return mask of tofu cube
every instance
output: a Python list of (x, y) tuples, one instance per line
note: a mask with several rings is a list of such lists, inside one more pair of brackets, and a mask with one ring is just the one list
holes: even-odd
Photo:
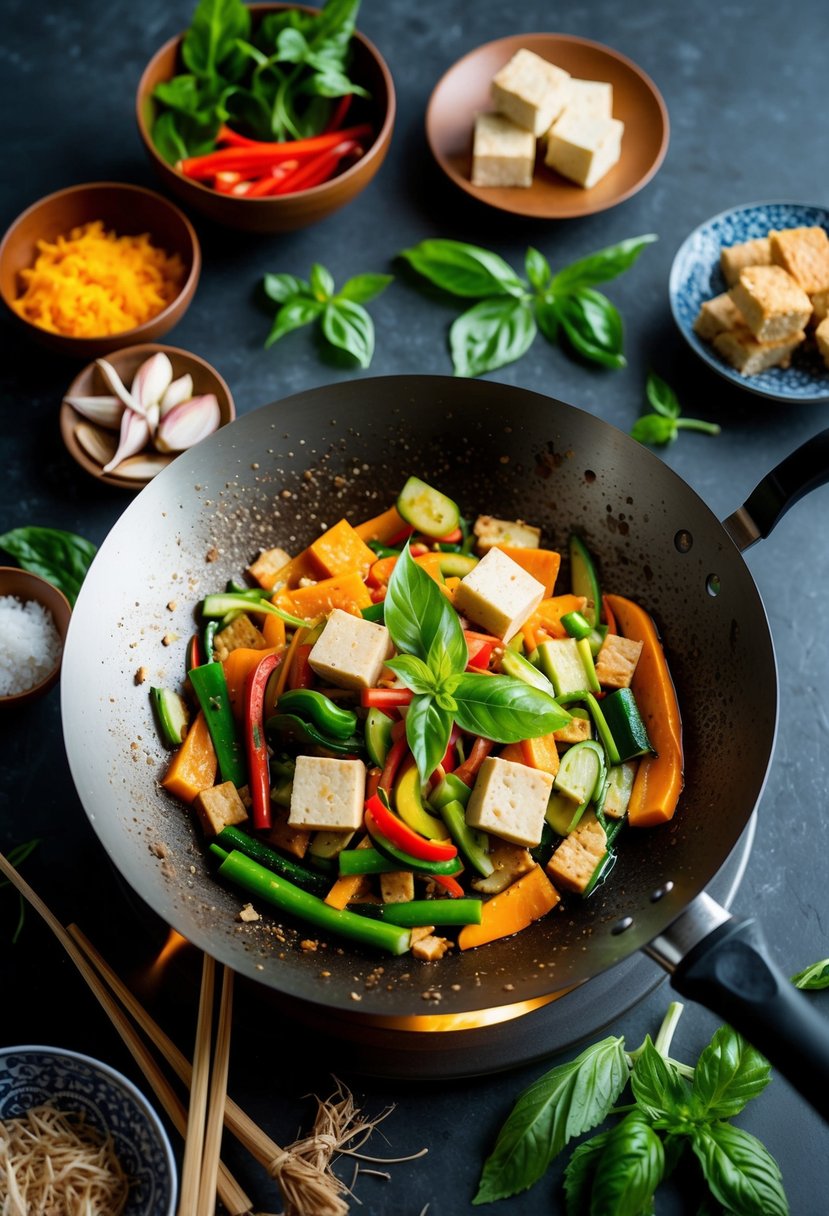
[(772, 263), (771, 244), (769, 237), (762, 237), (722, 249), (720, 255), (720, 266), (727, 285), (730, 287), (737, 283), (742, 270), (750, 266), (768, 266)]
[(214, 642), (215, 655), (218, 661), (223, 662), (233, 650), (241, 648), (262, 649), (266, 647), (267, 643), (263, 634), (253, 624), (247, 614), (242, 614), (215, 635)]
[(388, 629), (382, 625), (362, 619), (340, 609), (333, 609), (322, 633), (310, 652), (309, 664), (316, 673), (335, 686), (357, 690), (374, 686), (378, 681), (386, 659), (390, 657), (393, 649)]
[(592, 732), (590, 720), (573, 714), (569, 723), (553, 733), (557, 744), (572, 745), (591, 738)]
[(490, 633), (506, 642), (512, 637), (540, 603), (544, 595), (545, 586), (499, 549), (493, 547), (456, 587), (454, 603), (457, 610), (470, 618)]
[(745, 327), (745, 321), (729, 294), (725, 292), (709, 300), (703, 302), (693, 325), (694, 330), (704, 341), (711, 341), (720, 333), (735, 329), (741, 326)]
[(272, 813), (271, 826), (262, 837), (266, 844), (277, 849), (288, 853), (300, 860), (305, 857), (311, 838), (311, 832), (290, 825), (288, 821), (289, 817), (289, 811), (287, 807), (271, 803)]
[(533, 847), (541, 841), (545, 813), (554, 780), (551, 774), (499, 758), (488, 757), (482, 765), (467, 806), (466, 820), (469, 825), (486, 831), (515, 844)]
[(812, 306), (808, 296), (787, 272), (778, 266), (755, 266), (743, 269), (737, 282), (730, 290), (731, 298), (743, 316), (748, 327), (759, 342), (777, 342), (791, 337), (803, 329), (811, 314)]
[(380, 875), (380, 890), (383, 903), (411, 902), (414, 898), (414, 877), (411, 871), (396, 871)]
[(290, 555), (284, 550), (280, 548), (275, 548), (268, 550), (263, 550), (257, 559), (248, 569), (249, 575), (263, 587), (268, 589), (275, 588), (279, 581), (278, 575), (291, 561)]
[(412, 941), (411, 953), (414, 957), (426, 961), (435, 961), (443, 957), (451, 947), (451, 943), (448, 939), (433, 934), (429, 934)]
[(829, 238), (823, 228), (816, 226), (770, 232), (771, 261), (786, 270), (803, 290), (810, 294), (829, 290)]
[(472, 185), (484, 187), (530, 187), (532, 184), (536, 150), (536, 141), (532, 132), (518, 126), (502, 114), (483, 113), (476, 117), (473, 142)]
[(611, 118), (594, 118), (568, 112), (553, 126), (548, 135), (545, 163), (567, 178), (586, 188), (594, 186), (620, 159), (624, 124), (619, 120)]
[(304, 829), (355, 830), (362, 825), (364, 807), (366, 772), (365, 764), (361, 760), (318, 757), (299, 754), (297, 758), (290, 805), (289, 826)]
[(563, 840), (547, 864), (546, 872), (557, 886), (565, 890), (580, 893), (585, 890), (597, 866), (606, 854), (607, 842), (605, 831), (593, 812), (588, 812), (583, 817), (577, 828)]
[(522, 47), (504, 67), (500, 69), (492, 81), (491, 94), (496, 109), (538, 138), (546, 131), (562, 111), (569, 100), (570, 90), (570, 74)]
[(818, 349), (824, 361), (825, 365), (829, 368), (829, 317), (823, 319), (816, 329), (815, 334)]
[(239, 824), (246, 821), (248, 817), (245, 806), (233, 782), (229, 781), (204, 790), (197, 795), (193, 805), (205, 835), (214, 837), (225, 827)]
[(829, 315), (829, 290), (815, 293), (811, 296), (813, 311), (812, 323), (818, 324)]
[(486, 895), (494, 895), (505, 889), (522, 876), (532, 870), (536, 864), (528, 850), (524, 847), (504, 840), (497, 839), (492, 842), (488, 855), (493, 867), (493, 873), (486, 877), (475, 877), (471, 884), (474, 890)]
[(603, 686), (616, 689), (630, 686), (643, 646), (643, 642), (608, 633), (598, 654), (595, 666), (597, 678)]
[(613, 89), (610, 83), (598, 81), (571, 78), (570, 87), (570, 97), (565, 108), (564, 114), (579, 114), (591, 118), (612, 118)]
[(747, 328), (740, 328), (717, 335), (713, 341), (714, 349), (744, 376), (748, 377), (777, 366), (785, 368), (790, 364), (792, 352), (805, 338), (805, 334), (802, 330), (789, 337), (773, 342), (759, 342)]
[(473, 526), (473, 532), (477, 539), (476, 545), (478, 552), (483, 553), (495, 546), (505, 546), (515, 548), (539, 548), (542, 529), (528, 524), (521, 520), (513, 521), (505, 520), (481, 514), (476, 520)]

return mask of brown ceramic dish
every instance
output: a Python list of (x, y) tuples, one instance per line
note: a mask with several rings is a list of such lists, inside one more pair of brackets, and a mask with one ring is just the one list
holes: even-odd
[[(509, 213), (536, 218), (559, 219), (584, 216), (610, 208), (640, 190), (657, 171), (666, 153), (669, 136), (669, 121), (665, 103), (653, 81), (627, 57), (594, 41), (566, 35), (538, 33), (511, 36), (483, 45), (456, 62), (435, 87), (426, 113), (427, 140), (440, 167), (456, 185), (484, 204)], [(609, 82), (613, 87), (613, 116), (625, 122), (621, 159), (599, 183), (587, 190), (575, 185), (545, 166), (540, 153), (531, 188), (475, 187), (471, 181), (472, 132), (476, 113), (492, 109), (489, 86), (494, 75), (522, 47), (530, 50), (579, 78)]]
[[(136, 116), (141, 137), (154, 168), (167, 189), (186, 204), (215, 222), (238, 229), (257, 232), (281, 232), (306, 227), (324, 218), (355, 198), (371, 181), (379, 169), (390, 146), (396, 107), (394, 87), (390, 71), (374, 45), (358, 31), (352, 38), (353, 58), (350, 74), (353, 80), (366, 88), (371, 95), (369, 100), (356, 99), (348, 119), (371, 122), (376, 135), (363, 156), (343, 173), (318, 186), (299, 192), (263, 198), (246, 198), (220, 194), (208, 186), (185, 177), (161, 157), (153, 144), (151, 133), (156, 107), (152, 94), (157, 84), (170, 79), (181, 70), (180, 51), (182, 36), (171, 39), (151, 59), (140, 80), (136, 101)], [(255, 22), (270, 12), (287, 8), (307, 8), (301, 5), (273, 4), (255, 4), (250, 6)]]
[[(65, 641), (71, 613), (69, 602), (60, 590), (36, 574), (14, 567), (1, 566), (0, 571), (0, 596), (12, 596), (24, 602), (35, 601), (43, 606), (52, 616), (63, 647)], [(38, 698), (49, 690), (58, 679), (62, 660), (62, 652), (52, 670), (37, 684), (21, 692), (0, 697), (0, 709), (13, 705), (18, 706)]]
[[(14, 320), (24, 331), (44, 345), (62, 354), (81, 359), (97, 357), (135, 342), (154, 340), (170, 330), (182, 317), (191, 303), (200, 274), (201, 256), (197, 236), (189, 221), (179, 209), (158, 194), (144, 188), (122, 183), (101, 182), (70, 187), (45, 197), (31, 206), (18, 217), (7, 231), (0, 246), (0, 295)], [(19, 272), (33, 265), (37, 255), (37, 242), (42, 239), (51, 241), (75, 227), (98, 219), (119, 235), (149, 233), (153, 243), (170, 254), (178, 254), (185, 268), (184, 281), (177, 297), (156, 316), (140, 325), (116, 334), (94, 337), (74, 337), (49, 332), (23, 319), (11, 306), (20, 293)]]
[[(108, 360), (128, 387), (139, 366), (154, 353), (163, 352), (171, 359), (175, 378), (189, 373), (192, 377), (194, 396), (214, 392), (219, 404), (222, 427), (236, 417), (235, 404), (228, 385), (216, 370), (202, 358), (185, 350), (152, 343), (125, 348), (108, 355)], [(87, 472), (99, 481), (135, 492), (147, 484), (147, 480), (138, 480), (119, 476), (116, 470), (108, 474), (102, 473), (102, 466), (89, 455), (77, 438), (77, 427), (82, 424), (93, 425), (64, 400), (60, 412), (60, 427), (63, 440), (71, 456)], [(91, 361), (75, 378), (67, 390), (66, 397), (80, 397), (109, 394), (99, 368)], [(112, 438), (113, 455), (117, 441), (117, 432), (107, 432)]]

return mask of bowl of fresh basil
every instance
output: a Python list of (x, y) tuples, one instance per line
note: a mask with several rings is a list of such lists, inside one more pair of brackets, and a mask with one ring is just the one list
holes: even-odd
[(186, 204), (220, 224), (251, 231), (279, 232), (308, 226), (348, 203), (367, 186), (381, 166), (390, 144), (395, 114), (395, 94), (391, 73), (375, 46), (354, 27), (360, 0), (327, 0), (321, 9), (269, 3), (246, 6), (241, 0), (229, 0), (221, 6), (199, 0), (188, 30), (166, 43), (149, 61), (138, 86), (136, 112), (140, 135), (154, 168), (167, 188)]

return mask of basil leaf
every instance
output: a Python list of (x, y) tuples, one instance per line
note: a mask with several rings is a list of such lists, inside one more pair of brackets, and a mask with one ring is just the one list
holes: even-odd
[(450, 343), (455, 374), (461, 376), (475, 376), (501, 367), (520, 358), (530, 346), (536, 334), (536, 327), (531, 306), (523, 300), (500, 296), (482, 301), (458, 317), (450, 329)]
[(829, 987), (829, 959), (824, 959), (809, 966), (792, 977), (792, 981), (797, 988), (808, 990), (821, 990)]
[(14, 529), (0, 536), (0, 547), (14, 557), (21, 567), (46, 579), (65, 594), (70, 603), (74, 604), (85, 576), (97, 551), (96, 546), (81, 536), (66, 531), (38, 526), (29, 526)]
[(622, 1037), (609, 1037), (589, 1047), (573, 1060), (546, 1073), (520, 1096), (499, 1134), (493, 1151), (485, 1163), (473, 1204), (480, 1204), (515, 1195), (527, 1189), (542, 1177), (553, 1159), (571, 1139), (594, 1127), (605, 1119), (627, 1082), (628, 1072)]
[(596, 1167), (591, 1199), (591, 1216), (603, 1216), (612, 1212), (614, 1216), (639, 1216), (648, 1206), (664, 1174), (664, 1153), (662, 1144), (643, 1113), (635, 1110), (611, 1129)]
[(762, 1143), (746, 1131), (725, 1122), (717, 1122), (696, 1129), (691, 1139), (692, 1148), (698, 1159), (711, 1192), (732, 1216), (788, 1216), (789, 1208), (777, 1163)]
[(310, 287), (307, 282), (293, 275), (287, 274), (266, 274), (262, 283), (266, 297), (278, 303), (284, 303), (293, 297), (310, 295)]
[(170, 111), (164, 111), (155, 121), (152, 128), (152, 141), (157, 151), (168, 164), (174, 165), (189, 155), (189, 150), (178, 128), (175, 114)]
[(251, 17), (249, 10), (240, 0), (199, 0), (189, 28), (182, 42), (181, 55), (185, 66), (196, 75), (214, 78), (223, 59), (233, 51), (236, 39), (247, 39), (250, 33)]
[(537, 291), (545, 291), (552, 278), (552, 270), (546, 257), (533, 247), (528, 247), (525, 257), (525, 270), (530, 283)]
[[(395, 564), (390, 578), (384, 603), (384, 619), (395, 647), (400, 651), (414, 655), (427, 663), (438, 678), (443, 678), (444, 670), (437, 663), (436, 655), (446, 652), (453, 668), (463, 670), (467, 662), (468, 651), (458, 616), (435, 582), (412, 558), (407, 546)], [(441, 643), (438, 651), (433, 650), (437, 641)]]
[(330, 300), (334, 293), (335, 287), (333, 277), (325, 267), (318, 263), (314, 263), (311, 268), (309, 281), (311, 291), (315, 298), (323, 302)]
[(674, 441), (679, 433), (675, 420), (656, 414), (648, 414), (639, 418), (631, 429), (631, 436), (639, 442), (657, 445), (665, 445)]
[(584, 290), (574, 294), (561, 297), (556, 303), (559, 318), (569, 341), (577, 353), (590, 360), (612, 368), (625, 367), (626, 361), (622, 353), (622, 324), (618, 312), (609, 300), (598, 292)]
[(399, 675), (407, 687), (417, 694), (433, 695), (436, 689), (436, 681), (433, 672), (424, 661), (414, 655), (404, 654), (388, 660), (386, 666)]
[(266, 348), (272, 345), (286, 334), (304, 326), (314, 321), (324, 306), (320, 301), (304, 298), (293, 298), (285, 302), (279, 310), (271, 330), (264, 344)]
[(188, 115), (195, 115), (199, 112), (203, 99), (199, 83), (196, 77), (191, 74), (181, 74), (168, 81), (162, 81), (153, 89), (153, 97), (169, 108)]
[(356, 303), (366, 303), (380, 295), (393, 280), (393, 276), (382, 274), (361, 274), (348, 280), (336, 295), (335, 300), (346, 299)]
[(631, 1078), (632, 1091), (641, 1108), (654, 1119), (665, 1117), (670, 1124), (686, 1125), (690, 1113), (691, 1091), (686, 1082), (655, 1048), (649, 1036), (646, 1036), (642, 1051), (637, 1060)]
[(410, 704), (406, 716), (406, 737), (413, 755), (421, 781), (425, 783), (440, 764), (446, 752), (452, 727), (452, 714), (440, 707), (431, 695), (416, 695)]
[(306, 39), (300, 30), (293, 28), (286, 28), (279, 32), (276, 42), (276, 53), (280, 62), (287, 62), (297, 64), (303, 63), (308, 55), (310, 50)]
[(681, 406), (673, 389), (661, 377), (650, 371), (646, 384), (646, 394), (648, 401), (656, 413), (671, 418), (677, 418), (681, 411)]
[(579, 1145), (574, 1151), (566, 1167), (564, 1175), (564, 1185), (567, 1216), (590, 1216), (592, 1184), (599, 1158), (609, 1137), (610, 1132), (604, 1132)]
[(568, 720), (567, 714), (551, 696), (519, 679), (509, 676), (488, 676), (476, 673), (463, 673), (453, 693), (457, 702), (456, 720), (460, 729), (503, 743), (517, 742), (547, 734), (564, 726)]
[(520, 297), (525, 293), (525, 285), (508, 264), (496, 254), (479, 247), (452, 240), (435, 238), (425, 240), (400, 254), (415, 270), (437, 286), (455, 295), (476, 298), (504, 295)]
[(330, 301), (325, 307), (322, 319), (323, 333), (330, 344), (351, 354), (363, 368), (369, 368), (374, 351), (375, 337), (373, 321), (365, 309), (359, 304), (346, 300)]
[(533, 303), (534, 315), (539, 329), (547, 341), (553, 345), (557, 344), (559, 333), (559, 318), (556, 306), (552, 300), (536, 298)]
[(735, 1031), (728, 1026), (722, 1026), (717, 1030), (699, 1058), (694, 1070), (693, 1093), (702, 1113), (707, 1119), (728, 1119), (740, 1112), (748, 1101), (760, 1094), (772, 1078), (770, 1065), (762, 1055)]
[(647, 245), (658, 239), (654, 233), (638, 237), (630, 238), (611, 246), (607, 247), (569, 265), (554, 276), (551, 285), (554, 292), (570, 291), (603, 283), (624, 273), (637, 259)]

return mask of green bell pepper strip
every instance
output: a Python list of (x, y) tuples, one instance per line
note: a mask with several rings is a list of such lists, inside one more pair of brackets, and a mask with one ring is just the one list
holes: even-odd
[(384, 616), (385, 606), (382, 600), (377, 603), (372, 604), (361, 609), (361, 614), (362, 618), (380, 624), (384, 623)]
[(414, 858), (407, 858), (405, 866), (400, 859), (405, 856), (401, 851), (395, 860), (374, 848), (367, 847), (356, 849), (345, 849), (338, 854), (339, 876), (349, 876), (361, 874), (378, 874), (409, 870), (430, 877), (437, 875), (454, 875), (460, 872), (461, 868), (456, 858), (448, 861), (427, 863)]
[(446, 773), (427, 799), (430, 806), (440, 812), (446, 804), (455, 801), (460, 802), (464, 808), (468, 802), (472, 792), (471, 787), (464, 782), (453, 773)]
[(222, 663), (211, 661), (191, 669), (188, 673), (191, 684), (205, 716), (205, 720), (215, 749), (222, 781), (232, 781), (237, 788), (247, 783), (247, 770), (230, 701)]
[(274, 593), (271, 589), (259, 588), (251, 588), (238, 583), (233, 579), (229, 579), (225, 588), (225, 594), (233, 594), (245, 599), (253, 601), (260, 599), (270, 599)]
[(396, 864), (396, 869), (413, 871), (429, 875), (443, 875), (452, 876), (461, 872), (462, 867), (457, 858), (434, 861), (429, 861), (415, 857), (401, 849), (385, 836), (375, 822), (370, 811), (366, 811), (365, 822), (377, 850)]
[(483, 901), (479, 898), (442, 898), (414, 900), (396, 903), (350, 905), (351, 910), (358, 914), (377, 920), (407, 928), (414, 928), (428, 925), (441, 926), (458, 926), (481, 923)]
[[(384, 950), (394, 955), (405, 954), (410, 948), (410, 930), (379, 921), (374, 921), (346, 910), (332, 908), (316, 896), (267, 869), (235, 849), (223, 858), (218, 872), (220, 876), (243, 888), (253, 895), (322, 930), (348, 938), (366, 946)], [(210, 846), (221, 857), (225, 851), (219, 846)]]
[(370, 708), (366, 717), (364, 730), (366, 747), (369, 757), (374, 764), (382, 769), (384, 765), (392, 744), (392, 734), (393, 720), (382, 710), (378, 708)]
[(572, 611), (561, 616), (561, 624), (567, 632), (569, 636), (578, 640), (584, 638), (589, 638), (593, 630), (593, 627), (583, 614), (577, 611)]
[(246, 592), (233, 592), (206, 596), (201, 605), (202, 615), (206, 618), (216, 617), (221, 619), (228, 613), (240, 610), (250, 613), (275, 615), (296, 628), (306, 628), (308, 622), (284, 611), (260, 596), (251, 596)]
[(464, 807), (460, 801), (449, 801), (440, 808), (440, 813), (463, 859), (483, 877), (489, 877), (493, 872), (494, 867), (486, 850), (476, 838), (477, 832), (466, 823)]
[(283, 693), (276, 706), (277, 712), (281, 714), (293, 714), (309, 722), (325, 736), (335, 739), (348, 739), (355, 734), (357, 727), (357, 715), (352, 711), (341, 708), (325, 695), (313, 689), (294, 689)]
[(348, 739), (331, 738), (322, 734), (310, 723), (293, 714), (280, 714), (269, 717), (265, 724), (266, 735), (274, 740), (280, 748), (285, 744), (302, 747), (309, 745), (319, 747), (329, 752), (341, 755), (361, 755), (365, 749), (363, 737), (355, 736)]
[(273, 850), (263, 842), (234, 826), (227, 826), (217, 835), (215, 843), (228, 852), (237, 850), (271, 871), (318, 895), (323, 895), (330, 889), (330, 879), (312, 871)]

